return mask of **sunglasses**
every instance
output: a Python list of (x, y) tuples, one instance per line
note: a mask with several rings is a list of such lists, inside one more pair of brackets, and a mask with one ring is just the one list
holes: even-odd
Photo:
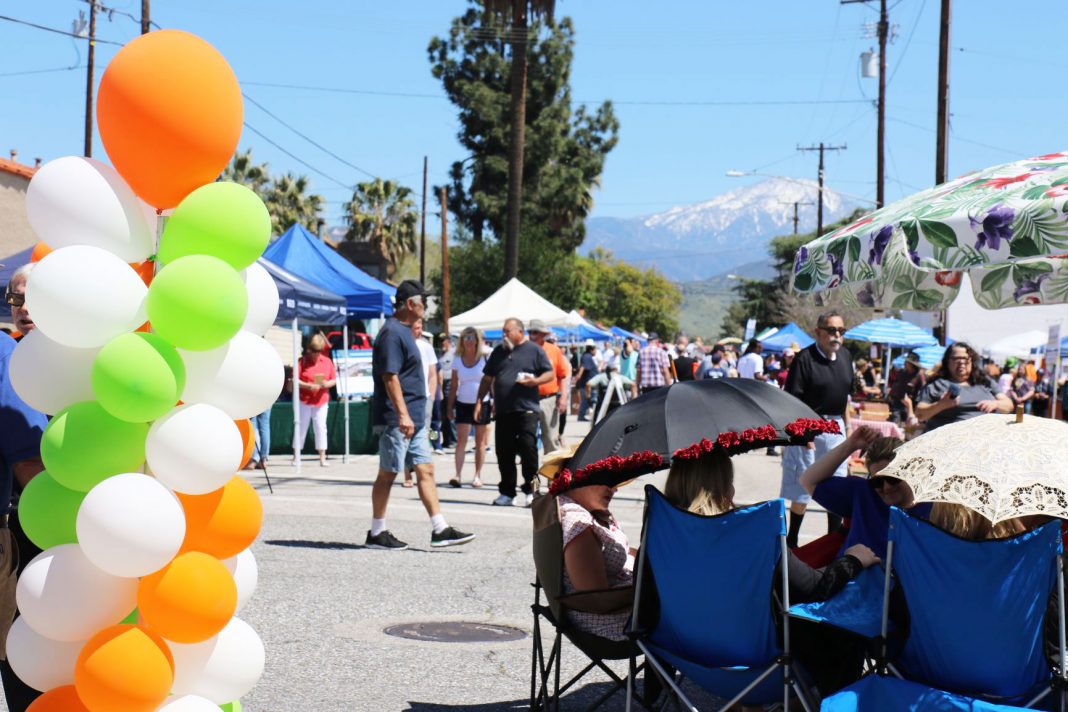
[(467, 335), (462, 337), (463, 342), (464, 341), (477, 341), (477, 337), (472, 335)]
[(879, 475), (881, 476), (877, 476), (871, 477), (867, 480), (868, 484), (873, 490), (878, 491), (887, 486), (893, 486), (899, 484), (902, 480), (892, 477)]
[(18, 294), (11, 292), (6, 292), (5, 298), (7, 305), (14, 307), (22, 307), (25, 303), (25, 296), (22, 294)]
[(821, 330), (830, 335), (843, 335), (847, 330), (843, 327), (819, 327)]

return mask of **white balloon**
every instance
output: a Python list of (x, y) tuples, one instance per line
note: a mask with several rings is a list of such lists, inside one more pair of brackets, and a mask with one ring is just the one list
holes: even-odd
[(269, 273), (259, 263), (254, 263), (241, 273), (246, 286), (248, 297), (248, 310), (242, 329), (258, 336), (264, 336), (273, 324), (277, 315), (279, 307), (279, 297), (277, 286)]
[(114, 168), (94, 159), (71, 156), (50, 161), (38, 170), (28, 186), (25, 199), (27, 216), (37, 236), (50, 247), (54, 249), (77, 245), (95, 246), (111, 252), (126, 262), (140, 262), (152, 255), (156, 228), (155, 215), (140, 201)]
[(180, 549), (186, 530), (184, 511), (176, 496), (154, 478), (140, 473), (125, 473), (105, 479), (88, 492), (79, 509), (76, 521), (76, 529), (79, 543), (89, 560), (102, 570), (119, 577), (139, 577), (155, 572), (171, 561)]
[(136, 605), (137, 580), (119, 577), (102, 570), (89, 559), (78, 544), (65, 544), (45, 550), (29, 563), (18, 580), (15, 597), (23, 621), (39, 634), (54, 640), (70, 642), (86, 640), (101, 629), (117, 623), (130, 613)]
[(33, 408), (47, 414), (54, 414), (77, 402), (94, 399), (91, 383), (92, 365), (99, 348), (75, 348), (58, 343), (50, 339), (39, 329), (33, 329), (19, 342), (10, 359), (9, 374), (13, 387), (21, 399)]
[(235, 613), (240, 612), (253, 594), (258, 582), (258, 567), (255, 558), (250, 549), (246, 549), (235, 556), (221, 561), (234, 577), (237, 588), (237, 604)]
[(221, 488), (232, 478), (240, 466), (243, 453), (243, 442), (239, 430), (231, 417), (216, 407), (200, 403), (181, 405), (153, 423), (146, 439), (146, 458), (152, 472), (158, 480), (175, 491), (187, 494), (205, 494)]
[(45, 256), (29, 274), (26, 289), (26, 306), (37, 327), (52, 340), (71, 347), (84, 348), (101, 347), (117, 335), (133, 330), (146, 321), (146, 302), (147, 287), (134, 270), (120, 258), (98, 247), (72, 246), (56, 250)]
[(255, 686), (263, 672), (265, 661), (265, 652), (262, 642), (254, 630), (240, 618), (233, 618), (218, 635), (204, 642), (192, 644), (181, 644), (167, 641), (174, 659), (175, 672), (172, 690), (176, 694), (194, 694), (202, 696), (219, 705), (243, 697)]
[(28, 625), (23, 617), (19, 617), (13, 622), (7, 637), (7, 658), (12, 669), (21, 680), (35, 690), (44, 691), (60, 686), (73, 684), (75, 663), (80, 652), (86, 641), (57, 641), (40, 635)]
[(233, 419), (250, 418), (268, 410), (278, 397), (283, 385), (284, 371), (281, 359), (273, 347), (264, 339), (249, 332), (241, 331), (228, 343), (216, 349), (198, 352), (178, 350), (186, 367), (186, 383), (181, 399), (187, 403), (204, 403), (219, 407)]
[(172, 696), (167, 699), (162, 706), (157, 708), (157, 712), (219, 712), (219, 705), (218, 705), (203, 697), (196, 695), (183, 695), (181, 696)]

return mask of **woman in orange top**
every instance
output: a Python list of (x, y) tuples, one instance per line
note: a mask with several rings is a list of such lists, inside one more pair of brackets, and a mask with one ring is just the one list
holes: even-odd
[(326, 467), (327, 431), (327, 416), (330, 390), (336, 383), (336, 371), (331, 358), (323, 353), (326, 348), (326, 339), (320, 334), (316, 334), (310, 340), (299, 363), (297, 384), (300, 390), (300, 415), (299, 427), (294, 436), (295, 453), (300, 451), (306, 438), (309, 424), (314, 422), (315, 447), (318, 452), (321, 466)]

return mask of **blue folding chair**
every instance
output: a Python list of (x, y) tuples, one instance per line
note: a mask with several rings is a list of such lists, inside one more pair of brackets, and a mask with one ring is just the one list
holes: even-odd
[[(805, 710), (812, 709), (789, 652), (789, 622), (782, 613), (788, 606), (787, 566), (781, 567), (783, 600), (773, 612), (772, 593), (776, 565), (786, 557), (785, 505), (780, 499), (713, 516), (700, 516), (675, 507), (652, 486), (646, 486), (645, 518), (638, 564), (633, 623), (636, 640), (646, 659), (689, 710), (696, 710), (668, 667), (719, 698), (728, 699), (722, 711), (737, 703), (763, 705), (781, 701), (789, 712), (791, 690), (796, 692)], [(649, 616), (655, 597), (659, 613)], [(781, 624), (781, 645), (778, 630)]]
[[(874, 682), (867, 678), (824, 701), (824, 710), (914, 710), (917, 683), (926, 686), (924, 709), (998, 709), (1033, 708), (1056, 691), (1053, 707), (1064, 710), (1065, 654), (1065, 622), (1060, 523), (1056, 521), (1007, 540), (964, 541), (894, 507), (891, 512), (882, 620), (883, 655), (888, 671), (909, 684), (887, 677)], [(908, 609), (908, 631), (905, 643), (887, 657), (887, 634), (891, 605), (889, 591), (893, 574)], [(1045, 623), (1049, 598), (1057, 587), (1059, 671), (1052, 670), (1046, 658)], [(951, 706), (955, 700), (971, 698), (970, 707)], [(864, 694), (877, 690), (869, 699)]]

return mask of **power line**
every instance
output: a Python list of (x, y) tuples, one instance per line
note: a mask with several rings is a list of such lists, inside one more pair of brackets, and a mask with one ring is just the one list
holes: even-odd
[(85, 65), (77, 64), (72, 66), (51, 68), (0, 73), (0, 77), (5, 77), (20, 76), (59, 72), (68, 71), (85, 68)]
[(891, 83), (901, 65), (908, 50), (925, 8), (927, 0), (923, 0), (912, 27), (907, 38), (901, 53), (887, 81), (887, 86)]
[(244, 126), (271, 145), (310, 170), (343, 188), (352, 190), (352, 186), (348, 185), (315, 167), (291, 152), (284, 148), (251, 125), (246, 121), (244, 121)]
[[(1025, 156), (1028, 152), (997, 146), (969, 139), (960, 136), (951, 128), (951, 132), (955, 140), (961, 142), (978, 146), (998, 151), (1010, 155), (1018, 157)], [(888, 117), (888, 120), (905, 125), (930, 133), (936, 133), (934, 129), (912, 122), (893, 117)]]
[[(90, 37), (42, 25), (4, 15), (0, 15), (0, 20), (8, 21), (13, 23), (28, 26), (37, 29), (78, 39), (86, 40)], [(121, 47), (124, 43), (107, 40), (98, 38), (94, 38), (95, 43), (112, 45)]]
[(348, 161), (300, 131), (270, 111), (268, 109), (245, 93), (243, 93), (244, 98), (279, 123), (320, 150), (347, 166), (371, 178), (376, 178), (376, 175)]
[[(127, 18), (139, 24), (141, 23), (141, 18), (129, 12), (106, 6), (101, 3), (97, 0), (82, 0), (80, 1), (90, 5), (95, 4), (98, 11), (108, 14), (109, 22), (113, 15), (119, 15)], [(154, 21), (150, 20), (149, 24), (157, 29), (163, 29), (159, 24)]]

